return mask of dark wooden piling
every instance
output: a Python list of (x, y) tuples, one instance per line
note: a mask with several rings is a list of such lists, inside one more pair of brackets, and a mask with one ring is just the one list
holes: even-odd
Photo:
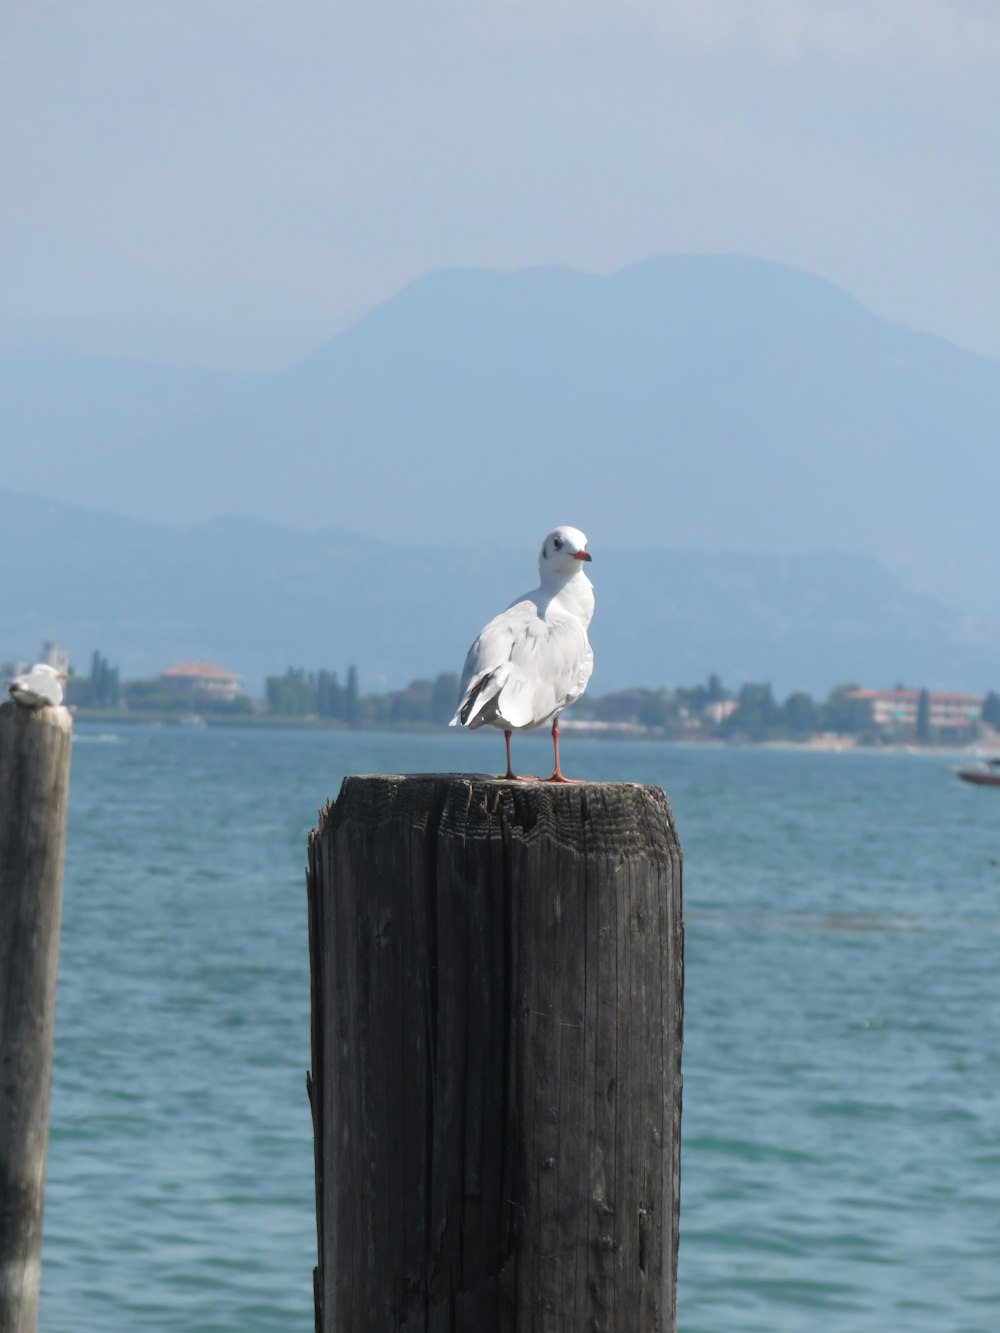
[(683, 957), (680, 848), (667, 800), (660, 789), (630, 784), (548, 785), (449, 775), (349, 777), (310, 840), (308, 877), (313, 1015), (311, 1096), (315, 1134), (319, 1257), (315, 1286), (317, 1330), (326, 1333), (664, 1333), (674, 1329), (679, 1195)]
[(6, 703), (0, 707), (0, 1333), (32, 1333), (37, 1324), (44, 1185), (47, 1149), (56, 980), (72, 727), (70, 712), (61, 707), (32, 711)]

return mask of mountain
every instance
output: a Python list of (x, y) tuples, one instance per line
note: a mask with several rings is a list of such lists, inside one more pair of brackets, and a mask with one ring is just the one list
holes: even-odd
[(253, 515), (301, 529), (346, 528), (395, 544), (532, 545), (557, 522), (573, 522), (604, 547), (773, 552), (837, 549), (873, 557), (908, 585), (952, 605), (1000, 619), (1000, 587), (993, 575), (1000, 553), (995, 497), (1000, 491), (1000, 364), (878, 318), (837, 287), (787, 267), (728, 255), (652, 259), (605, 278), (551, 267), (508, 274), (460, 269), (430, 274), (375, 309), (304, 361), (282, 373), (241, 375), (37, 356), (0, 357), (0, 476), (9, 483), (66, 502), (159, 520), (194, 523), (221, 513)]
[[(251, 691), (259, 693), (264, 676), (292, 665), (345, 671), (354, 662), (366, 689), (398, 686), (415, 677), (461, 667), (468, 644), (488, 618), (536, 582), (536, 543), (516, 548), (487, 545), (415, 547), (380, 542), (338, 528), (304, 532), (261, 521), (225, 518), (187, 526), (131, 520), (0, 489), (0, 566), (5, 573), (0, 612), (0, 661), (32, 657), (45, 637), (67, 646), (78, 670), (86, 670), (92, 650), (99, 649), (128, 677), (147, 675), (182, 660), (205, 657), (243, 674)], [(794, 556), (745, 553), (711, 554), (647, 547), (635, 552), (607, 546), (591, 541), (598, 610), (591, 630), (597, 664), (591, 689), (598, 693), (630, 685), (694, 683), (716, 670), (731, 688), (747, 680), (770, 680), (780, 695), (801, 687), (821, 695), (839, 681), (980, 690), (1000, 686), (1000, 631), (908, 591), (871, 559), (834, 552)]]

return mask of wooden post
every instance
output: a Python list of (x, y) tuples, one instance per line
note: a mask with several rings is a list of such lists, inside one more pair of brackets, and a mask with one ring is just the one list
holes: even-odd
[(0, 707), (0, 1333), (33, 1333), (37, 1322), (56, 981), (72, 724), (71, 714), (63, 707), (29, 710), (6, 703)]
[(315, 1139), (319, 1257), (315, 1286), (317, 1330), (326, 1333), (666, 1333), (675, 1328), (679, 1179), (683, 957), (680, 849), (666, 796), (659, 789), (630, 784), (534, 784), (467, 776), (349, 777), (310, 839), (308, 879), (313, 1012), (311, 1097)]

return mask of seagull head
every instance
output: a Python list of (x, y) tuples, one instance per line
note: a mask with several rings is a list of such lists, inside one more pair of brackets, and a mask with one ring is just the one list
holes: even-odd
[(539, 570), (543, 580), (554, 577), (560, 580), (565, 580), (580, 572), (583, 566), (582, 562), (591, 562), (591, 557), (587, 551), (587, 537), (579, 530), (570, 526), (560, 526), (548, 534), (544, 540), (539, 559)]
[(64, 671), (58, 669), (46, 663), (37, 663), (32, 666), (29, 674), (45, 676), (57, 680), (64, 681), (68, 679), (68, 674)]

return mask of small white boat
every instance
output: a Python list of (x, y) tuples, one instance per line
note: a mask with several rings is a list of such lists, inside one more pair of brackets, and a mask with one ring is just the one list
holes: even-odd
[(954, 769), (956, 775), (961, 781), (980, 786), (995, 786), (1000, 787), (1000, 757), (990, 757), (982, 760), (974, 767)]

